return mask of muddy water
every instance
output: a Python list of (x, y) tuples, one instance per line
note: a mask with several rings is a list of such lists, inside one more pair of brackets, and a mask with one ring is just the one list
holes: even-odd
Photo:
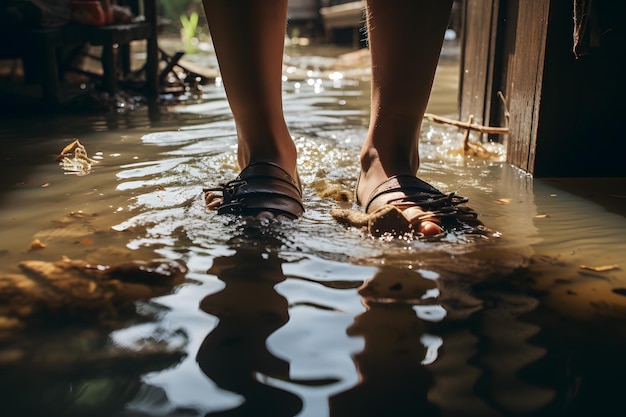
[[(200, 196), (202, 187), (228, 180), (237, 174), (234, 127), (220, 82), (204, 87), (201, 99), (152, 111), (144, 107), (126, 114), (4, 117), (0, 135), (3, 158), (0, 195), (0, 259), (3, 273), (19, 273), (18, 263), (32, 259), (56, 262), (64, 256), (108, 265), (131, 259), (167, 258), (187, 265), (186, 282), (167, 295), (137, 304), (138, 317), (119, 320), (111, 329), (77, 322), (73, 316), (27, 328), (13, 339), (1, 341), (0, 363), (7, 371), (0, 377), (2, 405), (10, 415), (59, 415), (152, 416), (376, 416), (391, 415), (494, 416), (623, 415), (626, 330), (625, 218), (623, 181), (536, 180), (503, 162), (504, 146), (490, 145), (491, 157), (462, 155), (462, 134), (453, 127), (425, 122), (421, 136), (422, 177), (441, 189), (466, 195), (492, 233), (485, 238), (450, 235), (437, 243), (408, 238), (377, 240), (334, 223), (329, 210), (353, 206), (350, 199), (357, 173), (356, 160), (368, 119), (368, 74), (356, 60), (350, 66), (331, 57), (292, 50), (286, 63), (284, 87), (286, 116), (298, 148), (307, 211), (301, 220), (259, 231), (204, 209)], [(428, 112), (455, 118), (458, 67), (454, 59), (442, 59)], [(54, 156), (76, 138), (96, 161), (89, 175), (75, 175), (63, 170)], [(604, 272), (579, 266), (619, 266)], [(30, 249), (34, 238), (47, 245), (42, 249)], [(183, 359), (166, 359), (171, 352), (183, 352)], [(165, 359), (155, 361), (153, 352), (162, 352)]]

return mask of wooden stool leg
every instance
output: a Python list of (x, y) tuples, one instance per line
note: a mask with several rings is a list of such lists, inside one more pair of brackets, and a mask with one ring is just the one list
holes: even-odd
[(124, 43), (119, 46), (119, 56), (122, 76), (125, 78), (131, 71), (131, 57), (130, 59), (131, 51), (130, 41), (129, 43)]
[(117, 71), (115, 63), (115, 52), (113, 44), (106, 44), (102, 46), (102, 56), (101, 56), (103, 71), (103, 78), (104, 86), (105, 90), (111, 94), (117, 93)]

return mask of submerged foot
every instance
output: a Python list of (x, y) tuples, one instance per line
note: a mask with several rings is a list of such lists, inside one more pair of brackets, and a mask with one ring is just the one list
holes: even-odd
[[(444, 196), (437, 189), (411, 175), (399, 175), (384, 179), (376, 178), (371, 179), (361, 171), (356, 187), (357, 203), (363, 207), (365, 213), (370, 215), (383, 214), (387, 217), (393, 216), (399, 224), (395, 227), (401, 231), (413, 231), (425, 236), (433, 236), (443, 232), (440, 219), (431, 211), (421, 206), (420, 202), (425, 202), (431, 195)], [(388, 225), (389, 221), (385, 221), (382, 225)], [(422, 195), (415, 195), (415, 193), (422, 193)], [(391, 229), (385, 232), (393, 232)], [(381, 222), (380, 218), (377, 223)]]
[(369, 232), (375, 236), (381, 236), (385, 234), (400, 235), (407, 233), (414, 233), (420, 236), (432, 237), (440, 234), (449, 229), (464, 225), (479, 224), (476, 213), (464, 205), (468, 199), (452, 194), (445, 194), (413, 175), (396, 175), (385, 179), (380, 182), (380, 178), (373, 181), (365, 178), (363, 172), (357, 182), (356, 197), (357, 203), (363, 207), (364, 213), (358, 213), (342, 210), (334, 211), (333, 216), (340, 222), (358, 226), (366, 226)]
[(206, 207), (217, 210), (218, 214), (231, 214), (254, 218), (260, 220), (272, 220), (296, 219), (304, 213), (300, 183), (286, 171), (276, 164), (269, 162), (256, 162), (245, 167), (235, 179), (211, 188), (204, 188)]

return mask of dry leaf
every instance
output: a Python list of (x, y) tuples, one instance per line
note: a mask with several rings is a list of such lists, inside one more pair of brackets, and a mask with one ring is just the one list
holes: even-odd
[(603, 272), (612, 270), (620, 268), (618, 264), (613, 264), (611, 265), (598, 266), (580, 265), (579, 268), (582, 269), (590, 270), (598, 272)]
[(96, 161), (88, 157), (85, 147), (77, 140), (76, 140), (64, 148), (61, 153), (56, 159), (60, 161), (60, 165), (67, 174), (72, 174), (82, 176), (89, 174), (91, 172), (92, 166)]
[(82, 144), (76, 139), (62, 150), (59, 156), (57, 156), (57, 160), (61, 160), (65, 157), (71, 155), (72, 152), (78, 147), (82, 147)]

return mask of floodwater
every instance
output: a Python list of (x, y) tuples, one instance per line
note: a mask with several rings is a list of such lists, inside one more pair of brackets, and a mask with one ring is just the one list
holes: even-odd
[[(284, 87), (286, 116), (299, 151), (306, 210), (303, 219), (262, 230), (247, 228), (237, 219), (217, 215), (203, 208), (201, 188), (231, 179), (237, 174), (234, 125), (219, 81), (203, 87), (200, 98), (150, 111), (145, 105), (133, 111), (103, 114), (20, 116), (1, 119), (0, 274), (18, 274), (20, 261), (35, 260), (54, 262), (66, 257), (108, 266), (130, 260), (168, 259), (186, 266), (185, 280), (161, 296), (136, 302), (136, 314), (110, 318), (109, 325), (95, 324), (80, 309), (59, 318), (46, 314), (0, 342), (0, 402), (3, 416), (308, 416), (605, 416), (626, 414), (623, 396), (626, 391), (626, 261), (626, 226), (623, 182), (616, 180), (537, 180), (503, 162), (504, 145), (490, 144), (491, 156), (464, 156), (462, 150), (463, 133), (452, 126), (424, 122), (421, 140), (421, 177), (443, 190), (465, 195), (492, 233), (485, 238), (451, 235), (437, 242), (409, 238), (380, 240), (334, 222), (331, 209), (352, 207), (351, 195), (357, 174), (357, 155), (367, 127), (369, 91), (368, 74), (358, 62), (345, 66), (333, 56), (296, 48), (288, 50)], [(428, 112), (455, 118), (458, 65), (454, 59), (442, 59)], [(54, 157), (76, 138), (95, 162), (89, 175), (72, 175)], [(30, 249), (36, 238), (46, 247)], [(209, 53), (203, 65), (216, 65)]]

